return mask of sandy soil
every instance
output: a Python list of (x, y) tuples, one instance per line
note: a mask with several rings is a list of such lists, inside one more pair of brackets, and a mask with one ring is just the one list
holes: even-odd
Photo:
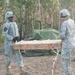
[[(25, 70), (30, 72), (30, 75), (52, 75), (52, 69), (53, 60), (55, 56), (38, 56), (36, 57), (23, 57), (25, 66), (24, 69)], [(0, 75), (6, 75), (5, 72), (5, 58), (3, 54), (3, 49), (4, 51), (2, 43), (0, 46)], [(58, 55), (58, 58), (56, 62), (54, 70), (54, 74), (53, 75), (64, 75), (63, 69), (61, 63), (60, 59), (60, 55)], [(15, 59), (13, 59), (13, 62), (11, 64), (11, 69), (10, 70), (13, 75), (19, 75), (19, 70), (16, 63)], [(74, 72), (75, 68), (75, 62), (71, 62), (72, 66), (72, 72), (75, 73), (75, 70)]]

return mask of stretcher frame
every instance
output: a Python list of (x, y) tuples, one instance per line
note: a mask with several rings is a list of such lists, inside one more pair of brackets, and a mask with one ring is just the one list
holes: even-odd
[[(61, 40), (39, 40), (27, 41), (21, 40), (23, 41), (17, 42), (12, 46), (14, 50), (53, 50), (53, 52), (56, 48), (57, 52), (56, 50), (56, 55), (52, 64), (52, 75), (54, 75), (54, 70), (56, 61), (59, 53), (59, 49), (61, 49)], [(41, 75), (40, 73), (39, 75)]]

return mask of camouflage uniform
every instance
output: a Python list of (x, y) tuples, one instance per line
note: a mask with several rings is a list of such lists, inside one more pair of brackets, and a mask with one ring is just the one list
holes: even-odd
[(13, 20), (14, 14), (12, 11), (7, 11), (5, 14), (5, 20), (6, 22), (3, 26), (2, 35), (3, 35), (5, 40), (4, 41), (4, 51), (5, 49), (4, 53), (6, 57), (6, 75), (13, 75), (10, 73), (10, 69), (9, 71), (11, 61), (13, 61), (12, 58), (14, 56), (15, 56), (17, 63), (19, 67), (19, 75), (30, 75), (30, 73), (25, 71), (23, 68), (24, 66), (22, 58), (22, 56), (19, 50), (13, 50), (12, 45), (17, 41), (19, 41), (19, 37), (18, 28), (16, 22), (13, 21), (14, 19)]
[(75, 25), (73, 20), (69, 18), (67, 20), (63, 21), (60, 29), (60, 37), (62, 40), (62, 50), (61, 54), (62, 62), (64, 69), (66, 75), (70, 74), (71, 69), (70, 64), (70, 59), (71, 61), (70, 56), (71, 52), (74, 48), (75, 44), (75, 38), (74, 40), (75, 34)]
[(19, 50), (14, 50), (12, 49), (12, 45), (15, 43), (12, 41), (14, 37), (19, 36), (17, 24), (15, 22), (11, 22), (7, 21), (3, 26), (2, 34), (4, 37), (5, 38), (4, 43), (4, 49), (5, 49), (4, 53), (6, 57), (6, 67), (8, 68), (11, 62), (12, 61), (14, 60), (11, 59), (13, 55), (13, 53), (15, 57), (18, 65), (19, 67), (23, 67), (23, 63), (21, 54)]

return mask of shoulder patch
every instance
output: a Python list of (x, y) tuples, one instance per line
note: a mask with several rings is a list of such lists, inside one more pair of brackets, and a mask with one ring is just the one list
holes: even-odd
[(4, 30), (5, 31), (9, 30), (5, 27)]

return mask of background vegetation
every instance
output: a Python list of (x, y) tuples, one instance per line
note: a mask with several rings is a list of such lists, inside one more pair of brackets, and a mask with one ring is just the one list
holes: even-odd
[(20, 38), (21, 39), (26, 39), (26, 40), (30, 37), (32, 32), (33, 32), (34, 29), (44, 29), (53, 28), (59, 30), (60, 22), (60, 18), (59, 13), (61, 9), (65, 8), (69, 10), (71, 14), (71, 18), (75, 21), (75, 0), (0, 0), (0, 41), (3, 42), (3, 38), (1, 34), (1, 32), (2, 26), (5, 21), (5, 19), (4, 15), (6, 11), (11, 10), (14, 12), (15, 16), (15, 20), (17, 23), (19, 28)]

